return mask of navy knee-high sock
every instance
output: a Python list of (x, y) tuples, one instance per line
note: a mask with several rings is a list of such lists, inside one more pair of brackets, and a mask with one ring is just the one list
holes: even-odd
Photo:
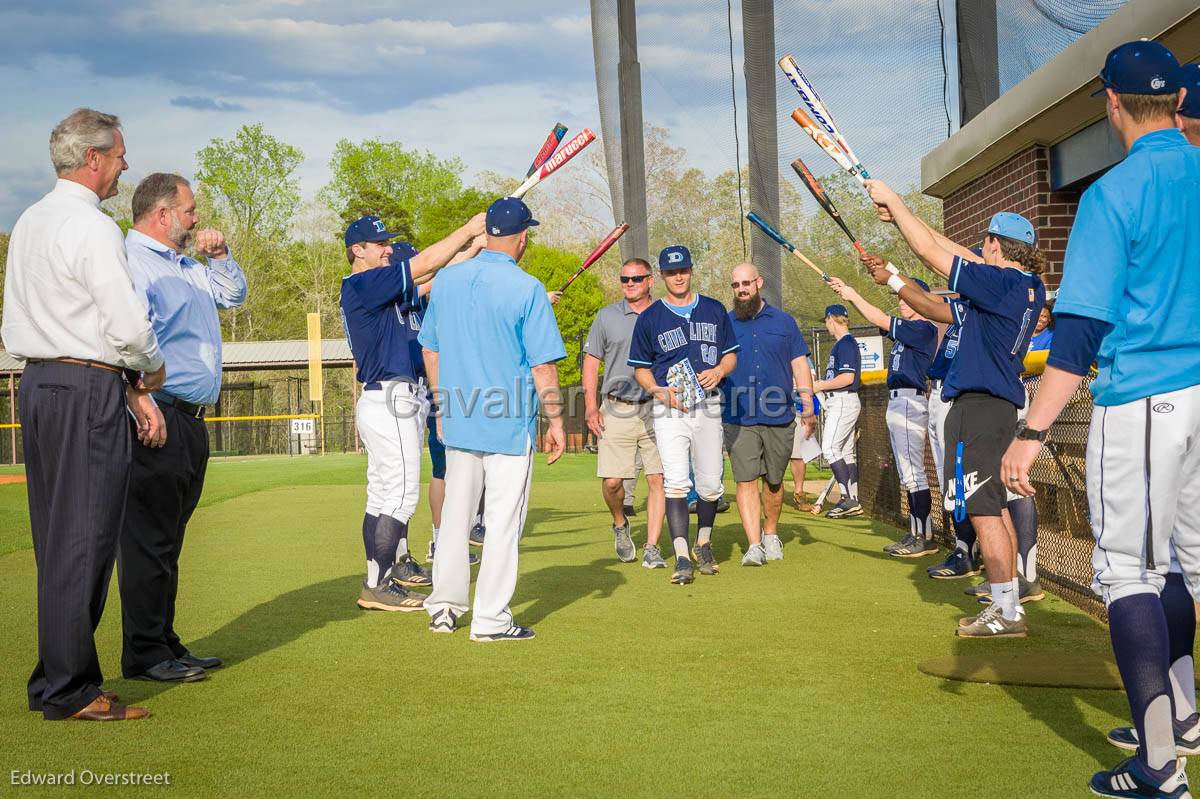
[(846, 464), (848, 469), (848, 477), (850, 496), (856, 500), (858, 499), (859, 475), (859, 468), (857, 462)]
[(1017, 569), (1019, 576), (1030, 582), (1037, 580), (1036, 557), (1038, 519), (1036, 505), (1034, 497), (1021, 497), (1006, 504), (1016, 532), (1018, 551)]
[(952, 516), (952, 522), (954, 527), (956, 538), (956, 547), (963, 550), (969, 557), (974, 557), (974, 551), (976, 543), (976, 534), (968, 516), (961, 521), (954, 520)]
[(1166, 583), (1160, 597), (1163, 606), (1168, 632), (1169, 646), (1170, 679), (1172, 687), (1176, 722), (1180, 722), (1181, 732), (1191, 728), (1196, 722), (1196, 697), (1193, 654), (1195, 642), (1196, 616), (1194, 600), (1181, 574), (1173, 572), (1167, 575)]
[(1173, 769), (1175, 760), (1172, 693), (1168, 678), (1169, 666), (1169, 637), (1166, 616), (1160, 596), (1143, 593), (1120, 598), (1108, 605), (1110, 636), (1114, 654), (1128, 698), (1133, 722), (1138, 732), (1139, 746), (1138, 755), (1144, 764), (1161, 775), (1169, 767)]
[(406, 524), (386, 514), (380, 514), (374, 532), (374, 561), (378, 567), (378, 575), (375, 585), (387, 579), (395, 558), (400, 541), (407, 533)]
[(835, 480), (841, 488), (843, 497), (850, 497), (850, 471), (848, 466), (844, 461), (840, 459), (831, 463), (830, 467)]
[(716, 514), (717, 500), (697, 499), (697, 547), (709, 542)]
[(932, 504), (930, 491), (926, 488), (921, 490), (908, 492), (909, 505), (914, 534), (926, 540), (932, 539), (933, 532), (930, 520)]
[(666, 497), (666, 516), (668, 529), (676, 557), (689, 557), (688, 535), (690, 520), (687, 497)]

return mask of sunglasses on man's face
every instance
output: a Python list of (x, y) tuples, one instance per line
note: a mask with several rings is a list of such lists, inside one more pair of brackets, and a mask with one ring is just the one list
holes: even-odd
[(751, 286), (756, 284), (757, 279), (749, 279), (751, 280), (735, 281), (731, 282), (731, 288), (735, 289), (742, 288), (748, 288)]
[(622, 284), (633, 283), (640, 284), (650, 277), (650, 276), (646, 274), (640, 275), (623, 275), (619, 276), (620, 281)]

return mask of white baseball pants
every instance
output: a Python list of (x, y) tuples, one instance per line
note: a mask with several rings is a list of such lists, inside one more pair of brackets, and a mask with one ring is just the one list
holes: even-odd
[(929, 414), (927, 397), (913, 389), (889, 390), (889, 402), (886, 414), (886, 420), (892, 449), (902, 489), (908, 492), (913, 492), (928, 489), (925, 467), (925, 443)]
[(431, 616), (447, 608), (460, 617), (468, 610), (470, 598), (469, 533), (482, 492), (487, 489), (483, 523), (486, 530), (471, 619), (471, 633), (478, 635), (502, 633), (515, 624), (509, 605), (515, 589), (518, 570), (518, 546), (527, 514), (534, 455), (532, 448), (526, 455), (511, 455), (462, 450), (448, 447), (445, 501), (432, 572), (433, 589), (424, 606)]
[(688, 412), (668, 408), (656, 400), (653, 407), (655, 437), (663, 468), (665, 492), (667, 497), (685, 497), (692, 485), (688, 472), (694, 474), (696, 490), (701, 499), (714, 500), (721, 498), (724, 490), (721, 478), (723, 463), (723, 427), (721, 415), (722, 398), (717, 395), (708, 398)]
[(861, 402), (857, 394), (852, 392), (826, 393), (822, 399), (822, 412), (824, 421), (821, 438), (821, 446), (823, 455), (828, 465), (840, 460), (848, 464), (856, 463), (854, 434), (861, 407)]
[(429, 406), (426, 390), (423, 385), (399, 381), (386, 381), (380, 390), (362, 391), (356, 406), (356, 428), (367, 452), (367, 512), (373, 515), (385, 514), (405, 523), (412, 517), (418, 506), (422, 449)]
[(1173, 554), (1193, 595), (1200, 601), (1200, 385), (1116, 406), (1098, 406), (1093, 410), (1086, 454), (1087, 487), (1092, 528), (1096, 543), (1093, 553), (1094, 589), (1108, 604), (1125, 596), (1141, 593), (1161, 593)]
[(930, 445), (934, 460), (939, 486), (946, 486), (944, 462), (945, 432), (945, 420), (952, 403), (943, 401), (941, 397), (941, 381), (931, 381), (931, 390), (928, 400), (927, 429)]

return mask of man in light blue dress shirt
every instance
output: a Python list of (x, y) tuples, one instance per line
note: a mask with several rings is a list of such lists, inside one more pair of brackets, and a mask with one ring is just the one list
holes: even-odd
[[(174, 682), (202, 680), (207, 670), (222, 665), (218, 658), (193, 656), (174, 631), (174, 616), (179, 577), (178, 564), (185, 528), (201, 494), (209, 450), (203, 407), (217, 402), (221, 384), (221, 332), (217, 309), (238, 307), (246, 300), (246, 278), (217, 230), (193, 230), (197, 223), (194, 194), (186, 180), (174, 174), (156, 173), (144, 178), (135, 191), (132, 204), (134, 226), (125, 240), (130, 271), (138, 294), (144, 298), (170, 375), (161, 390), (143, 398), (149, 424), (139, 425), (118, 559), (118, 571), (123, 617), (122, 669), (125, 677)], [(207, 265), (183, 254), (190, 245), (207, 260)]]

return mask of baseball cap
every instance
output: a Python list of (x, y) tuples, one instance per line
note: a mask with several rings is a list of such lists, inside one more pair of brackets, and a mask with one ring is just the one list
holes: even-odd
[(489, 235), (501, 237), (515, 235), (531, 226), (535, 226), (540, 223), (533, 218), (530, 210), (521, 199), (512, 197), (504, 197), (493, 202), (486, 212), (485, 230)]
[(983, 258), (982, 247), (978, 246), (974, 246), (968, 249), (977, 257)]
[(999, 212), (992, 217), (986, 232), (991, 235), (1007, 238), (1030, 245), (1035, 245), (1037, 237), (1032, 223), (1022, 215), (1010, 212)]
[(931, 291), (929, 285), (923, 280), (919, 278), (912, 278), (911, 281), (921, 287), (923, 291), (927, 292)]
[(1158, 95), (1171, 93), (1178, 90), (1178, 60), (1170, 50), (1160, 43), (1144, 39), (1123, 44), (1110, 51), (1099, 75), (1103, 85), (1093, 96), (1103, 93), (1104, 89), (1112, 88), (1116, 93), (1129, 94)]
[(382, 220), (378, 216), (366, 215), (351, 223), (347, 228), (344, 235), (344, 242), (347, 247), (364, 242), (382, 242), (395, 238), (400, 234), (388, 231)]
[(403, 261), (408, 261), (420, 252), (409, 242), (403, 240), (398, 242), (393, 242), (390, 261), (393, 265)]
[(841, 304), (831, 304), (825, 308), (825, 317), (834, 316), (848, 316), (847, 308)]
[(1200, 118), (1200, 64), (1188, 64), (1180, 67), (1177, 73), (1176, 82), (1177, 87), (1186, 89), (1187, 93), (1184, 102), (1179, 111), (1181, 115), (1192, 118)]
[(660, 271), (671, 269), (681, 269), (692, 268), (693, 264), (690, 252), (687, 247), (680, 245), (673, 245), (665, 248), (659, 253), (658, 262)]

